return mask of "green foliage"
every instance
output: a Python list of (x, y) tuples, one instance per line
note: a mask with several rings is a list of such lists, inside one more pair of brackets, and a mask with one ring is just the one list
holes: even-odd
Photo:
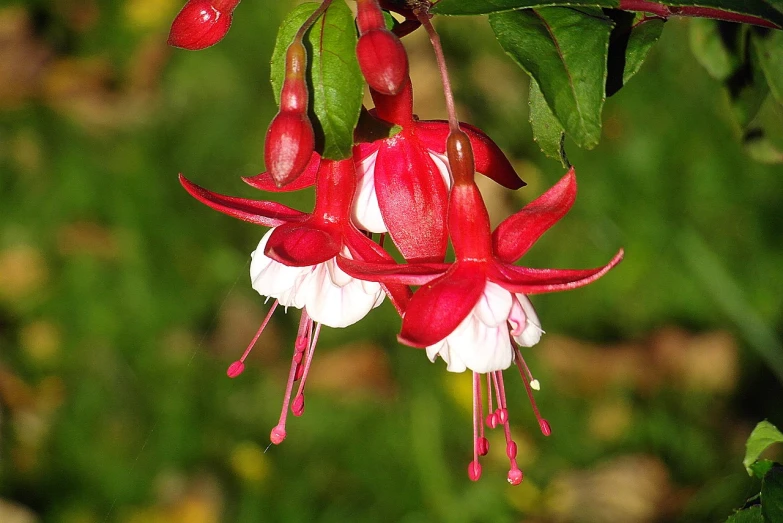
[(489, 17), (490, 24), (503, 49), (535, 80), (552, 112), (567, 134), (581, 147), (592, 148), (598, 143), (601, 133), (601, 112), (605, 99), (605, 88), (607, 65), (606, 61), (609, 39), (613, 24), (600, 10), (589, 8), (543, 8), (495, 13)]
[[(358, 121), (361, 107), (364, 85), (355, 52), (357, 38), (353, 17), (347, 5), (342, 2), (334, 2), (307, 32), (306, 37), (309, 58), (308, 67), (308, 83), (311, 99), (311, 117), (319, 144), (318, 148), (323, 157), (330, 159), (344, 159), (351, 155), (354, 129)], [(280, 27), (272, 59), (271, 79), (278, 104), (285, 73), (285, 51), (304, 22), (317, 8), (317, 3), (306, 3), (297, 7), (289, 14)]]
[(773, 425), (767, 421), (761, 421), (753, 430), (746, 443), (746, 454), (743, 463), (749, 475), (761, 480), (761, 492), (748, 500), (745, 507), (728, 518), (727, 523), (776, 523), (783, 520), (783, 466), (769, 460), (758, 460), (759, 456), (772, 445), (783, 442), (783, 434)]
[(746, 454), (743, 463), (749, 474), (753, 474), (751, 466), (768, 447), (776, 443), (783, 443), (783, 434), (773, 425), (767, 421), (761, 421), (753, 430), (746, 443)]

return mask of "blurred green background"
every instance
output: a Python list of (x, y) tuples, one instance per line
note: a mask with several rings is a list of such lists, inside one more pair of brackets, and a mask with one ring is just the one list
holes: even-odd
[[(581, 290), (532, 298), (548, 335), (525, 355), (542, 385), (538, 403), (554, 429), (551, 438), (540, 436), (517, 375), (507, 374), (511, 419), (526, 480), (520, 487), (508, 486), (501, 431), (494, 430), (482, 480), (472, 484), (465, 473), (471, 457), (470, 379), (428, 362), (422, 352), (395, 343), (399, 321), (388, 303), (348, 330), (324, 329), (312, 371), (306, 414), (290, 420), (287, 441), (266, 451), (269, 431), (277, 422), (298, 313), (277, 313), (240, 379), (228, 380), (224, 369), (239, 356), (268, 308), (248, 284), (248, 260), (263, 230), (214, 212), (191, 199), (176, 182), (178, 171), (217, 192), (262, 198), (238, 178), (263, 171), (263, 137), (275, 109), (268, 80), (268, 63), (278, 23), (293, 2), (241, 2), (228, 37), (214, 48), (192, 53), (166, 47), (167, 28), (181, 5), (178, 0), (33, 0), (0, 6), (0, 522), (190, 523), (280, 521), (465, 521), (590, 522), (721, 521), (754, 490), (741, 464), (746, 435), (761, 418), (783, 426), (783, 352), (783, 168), (752, 163), (742, 152), (723, 89), (703, 72), (688, 51), (687, 21), (671, 21), (638, 76), (605, 104), (603, 141), (594, 151), (568, 150), (580, 180), (580, 193), (572, 212), (545, 236), (523, 261), (533, 267), (587, 267), (603, 264), (623, 245), (626, 261), (597, 283)], [(516, 195), (483, 186), (495, 220), (538, 196), (564, 173), (537, 150), (527, 120), (527, 80), (496, 45), (483, 18), (438, 19), (463, 119), (482, 127), (503, 147), (529, 185)], [(423, 118), (443, 117), (443, 102), (431, 51), (420, 34), (407, 37), (418, 113)], [(311, 196), (296, 195), (285, 201), (307, 210)]]

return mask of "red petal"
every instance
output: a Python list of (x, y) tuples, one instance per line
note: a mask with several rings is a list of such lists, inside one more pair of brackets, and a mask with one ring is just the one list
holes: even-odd
[[(467, 134), (470, 139), (473, 150), (476, 171), (488, 177), (497, 183), (509, 189), (515, 190), (527, 185), (519, 177), (502, 150), (481, 130), (471, 125), (460, 122), (460, 128)], [(441, 154), (445, 154), (446, 146), (446, 139), (449, 133), (448, 121), (421, 121), (416, 123), (416, 129), (417, 135), (426, 148)]]
[(341, 248), (340, 237), (329, 231), (304, 224), (285, 224), (275, 229), (270, 236), (265, 249), (265, 254), (278, 262), (291, 266), (309, 266), (324, 262), (338, 255)]
[(443, 178), (431, 158), (407, 132), (403, 131), (393, 138), (386, 140), (379, 150), (375, 167), (375, 186), (381, 214), (395, 244), (406, 259), (412, 261), (443, 261), (447, 246), (446, 217), (448, 194)]
[(209, 191), (191, 182), (180, 174), (179, 179), (185, 190), (198, 200), (210, 207), (220, 212), (248, 222), (270, 227), (276, 227), (288, 222), (300, 222), (309, 216), (306, 214), (275, 202), (254, 200), (227, 196)]
[(318, 153), (314, 151), (303, 173), (292, 182), (281, 187), (277, 186), (269, 173), (265, 172), (251, 177), (243, 177), (242, 180), (250, 186), (263, 191), (276, 192), (286, 192), (300, 190), (314, 185), (321, 158)]
[(495, 253), (498, 259), (506, 263), (511, 263), (519, 259), (540, 237), (547, 230), (564, 216), (572, 206), (576, 197), (577, 187), (574, 169), (572, 167), (569, 172), (556, 184), (538, 198), (527, 205), (520, 211), (503, 221), (495, 230), (493, 234), (493, 245)]
[(490, 280), (497, 283), (510, 292), (529, 294), (536, 294), (569, 290), (584, 286), (596, 280), (605, 274), (622, 260), (624, 253), (622, 248), (607, 265), (598, 268), (582, 270), (562, 269), (535, 269), (498, 263), (494, 265), (489, 275)]
[(401, 332), (398, 336), (400, 342), (416, 347), (425, 347), (437, 343), (453, 332), (456, 328), (468, 315), (478, 302), (485, 288), (486, 278), (483, 264), (463, 262), (454, 264), (446, 274), (430, 283), (419, 288), (414, 294), (409, 303), (403, 320)]

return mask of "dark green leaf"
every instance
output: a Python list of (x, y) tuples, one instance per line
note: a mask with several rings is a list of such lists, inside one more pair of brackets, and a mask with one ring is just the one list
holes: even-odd
[(762, 71), (772, 94), (779, 104), (783, 104), (783, 31), (767, 30), (758, 29), (753, 31), (752, 38), (752, 46), (756, 62)]
[(762, 482), (761, 499), (762, 512), (768, 522), (783, 522), (783, 466), (776, 464), (765, 476)]
[(562, 126), (552, 113), (535, 81), (531, 80), (529, 90), (530, 121), (532, 126), (534, 138), (544, 154), (548, 157), (560, 160), (563, 167), (568, 167), (568, 161), (565, 154), (564, 145), (565, 134)]
[(646, 18), (641, 14), (637, 14), (616, 10), (607, 10), (607, 14), (614, 21), (615, 26), (611, 33), (608, 56), (608, 74), (606, 84), (606, 95), (611, 96), (626, 84), (639, 70), (649, 51), (659, 38), (663, 29), (664, 20), (657, 18)]
[(614, 8), (619, 7), (620, 0), (441, 0), (431, 11), (435, 13), (446, 15), (470, 15), (485, 14), (527, 8), (537, 8), (551, 6), (581, 6)]
[(741, 27), (735, 24), (720, 24), (714, 20), (700, 19), (690, 21), (690, 44), (691, 50), (699, 63), (704, 67), (711, 76), (719, 80), (725, 80), (742, 64), (741, 52), (737, 47), (740, 42), (737, 34)]
[[(356, 32), (353, 16), (347, 5), (342, 2), (334, 2), (308, 31), (305, 41), (310, 59), (308, 65), (308, 86), (310, 90), (311, 114), (318, 143), (318, 148), (324, 158), (341, 159), (351, 156), (354, 129), (359, 117), (363, 94), (364, 84), (355, 54)], [(272, 61), (272, 82), (278, 104), (285, 72), (285, 50), (302, 24), (319, 4), (307, 3), (299, 6), (291, 12), (280, 27)]]
[(753, 476), (761, 480), (773, 466), (774, 462), (770, 460), (765, 459), (763, 460), (759, 460), (751, 464), (750, 467)]
[(767, 449), (771, 444), (783, 442), (783, 434), (773, 425), (766, 420), (757, 424), (746, 442), (746, 454), (743, 463), (750, 475), (752, 475), (750, 465), (757, 460), (763, 451)]
[(601, 112), (605, 98), (605, 86), (609, 37), (613, 24), (599, 9), (553, 7), (503, 12), (490, 15), (489, 21), (502, 47), (537, 83), (548, 105), (569, 136), (580, 146), (591, 148), (599, 142), (601, 131)]
[(760, 505), (755, 505), (755, 506), (742, 510), (736, 512), (727, 519), (725, 523), (766, 523)]
[[(534, 8), (549, 6), (591, 6), (611, 8), (619, 8), (620, 0), (470, 0), (442, 0), (431, 10), (437, 14), (452, 15), (471, 15), (492, 13), (517, 9)], [(727, 12), (759, 18), (783, 27), (783, 8), (778, 0), (668, 0), (654, 3), (672, 7), (704, 7), (722, 10)]]

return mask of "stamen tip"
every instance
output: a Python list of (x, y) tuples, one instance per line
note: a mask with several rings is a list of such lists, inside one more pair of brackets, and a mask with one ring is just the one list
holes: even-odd
[(296, 416), (301, 416), (304, 412), (305, 406), (304, 395), (299, 393), (295, 398), (291, 407), (292, 413)]
[(512, 485), (519, 485), (523, 480), (523, 474), (521, 470), (517, 468), (510, 470), (507, 477), (508, 482)]
[(478, 481), (481, 475), (481, 465), (476, 461), (472, 461), (469, 465), (468, 469), (468, 473), (469, 477), (472, 481)]
[(552, 432), (551, 427), (547, 420), (542, 418), (539, 421), (540, 428), (542, 433), (546, 436), (550, 436)]
[(281, 444), (286, 437), (287, 433), (283, 425), (276, 425), (272, 430), (270, 434), (270, 439), (273, 444), (277, 445)]
[(479, 455), (484, 456), (488, 454), (489, 450), (489, 440), (485, 437), (480, 437), (477, 441), (477, 449)]
[(498, 422), (497, 415), (496, 413), (491, 413), (486, 416), (486, 420), (485, 421), (487, 426), (493, 429), (497, 427)]
[(227, 370), (226, 373), (229, 378), (235, 378), (242, 374), (245, 368), (244, 362), (237, 360), (230, 365)]
[(530, 384), (530, 386), (533, 390), (540, 391), (540, 384), (539, 380), (535, 379), (532, 379), (529, 384)]

